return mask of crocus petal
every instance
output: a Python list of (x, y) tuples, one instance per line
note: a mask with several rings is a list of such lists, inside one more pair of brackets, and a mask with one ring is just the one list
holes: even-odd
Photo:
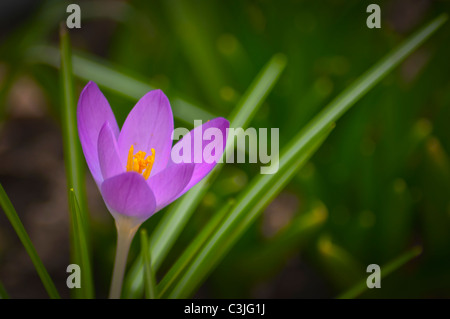
[(195, 164), (191, 163), (183, 163), (179, 164), (174, 164), (169, 166), (165, 169), (157, 174), (149, 178), (148, 183), (154, 194), (156, 199), (156, 211), (160, 210), (178, 198), (191, 179), (194, 170)]
[(100, 185), (102, 178), (101, 170), (99, 165), (97, 145), (99, 133), (104, 123), (108, 122), (110, 125), (113, 133), (116, 138), (119, 134), (119, 129), (114, 115), (107, 100), (94, 82), (89, 82), (85, 87), (82, 92), (79, 99), (77, 109), (77, 113), (78, 131), (80, 140), (87, 164), (95, 181)]
[(120, 133), (118, 141), (120, 156), (123, 165), (126, 166), (130, 146), (134, 145), (135, 152), (142, 151), (150, 155), (151, 149), (155, 148), (155, 160), (151, 174), (155, 175), (163, 169), (164, 169), (168, 162), (172, 143), (171, 136), (174, 127), (172, 111), (168, 99), (161, 90), (155, 90), (148, 93), (139, 100), (126, 119)]
[[(202, 179), (214, 168), (217, 163), (215, 160), (211, 162), (211, 158), (203, 156), (205, 148), (211, 141), (203, 139), (203, 135), (208, 128), (215, 128), (221, 131), (222, 149), (220, 150), (220, 154), (216, 154), (214, 157), (219, 159), (225, 149), (227, 138), (227, 130), (229, 127), (229, 121), (224, 118), (219, 117), (211, 120), (193, 129), (180, 140), (174, 147), (175, 148), (180, 143), (182, 144), (186, 139), (190, 140), (191, 147), (190, 160), (191, 163), (196, 162), (195, 148), (194, 143), (195, 145), (196, 136), (200, 136), (203, 140), (202, 144), (202, 149), (200, 163), (195, 163), (193, 174), (191, 179), (181, 193), (182, 195)], [(168, 166), (176, 165), (171, 161)]]
[(101, 186), (101, 190), (104, 201), (112, 215), (116, 218), (120, 216), (120, 215), (134, 218), (142, 222), (149, 218), (155, 211), (156, 205), (156, 201), (153, 193), (143, 176), (135, 172), (126, 172), (108, 179), (103, 182)]
[(106, 122), (100, 131), (98, 139), (98, 153), (99, 163), (102, 175), (103, 181), (109, 178), (119, 174), (125, 172), (125, 170), (120, 161), (118, 147), (116, 138), (110, 124)]

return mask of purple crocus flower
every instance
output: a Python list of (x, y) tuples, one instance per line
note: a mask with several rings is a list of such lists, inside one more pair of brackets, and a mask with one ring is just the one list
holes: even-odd
[[(120, 130), (107, 100), (94, 82), (89, 82), (83, 90), (80, 96), (77, 109), (78, 131), (86, 162), (108, 208), (115, 220), (118, 232), (118, 245), (114, 273), (119, 272), (116, 276), (123, 277), (125, 265), (122, 259), (126, 261), (129, 245), (136, 231), (145, 220), (181, 196), (209, 173), (217, 163), (209, 160), (194, 161), (194, 154), (191, 154), (192, 160), (188, 163), (176, 163), (171, 159), (172, 135), (174, 128), (172, 111), (168, 99), (161, 90), (150, 91), (139, 100), (129, 114)], [(219, 128), (223, 137), (221, 154), (226, 144), (226, 130), (230, 124), (225, 118), (215, 118), (192, 130), (188, 134), (194, 136), (209, 128)], [(111, 297), (120, 297), (121, 278), (115, 293), (111, 293)], [(184, 136), (179, 142), (191, 136)], [(118, 266), (119, 261), (124, 265)]]
[[(171, 159), (172, 140), (171, 136), (174, 128), (172, 111), (168, 99), (161, 90), (150, 91), (139, 100), (128, 116), (120, 131), (114, 115), (106, 99), (94, 82), (89, 82), (83, 90), (79, 98), (77, 114), (79, 135), (84, 154), (91, 173), (101, 192), (106, 205), (115, 218), (121, 215), (131, 217), (142, 222), (178, 198), (192, 187), (210, 172), (216, 163), (208, 163), (204, 161), (200, 163), (183, 163), (175, 164)], [(223, 118), (216, 118), (195, 129), (188, 134), (194, 134), (194, 130), (204, 130), (210, 127), (216, 127), (222, 131), (224, 139), (222, 145), (225, 146), (226, 130), (229, 126), (229, 122)]]

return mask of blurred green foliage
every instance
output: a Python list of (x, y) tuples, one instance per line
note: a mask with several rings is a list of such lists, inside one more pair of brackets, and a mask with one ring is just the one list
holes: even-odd
[[(422, 245), (424, 251), (419, 258), (383, 280), (382, 289), (365, 292), (361, 297), (450, 297), (450, 131), (448, 125), (450, 118), (450, 27), (448, 23), (359, 102), (357, 107), (342, 118), (323, 146), (245, 235), (213, 273), (200, 291), (199, 297), (333, 297), (364, 278), (366, 265), (374, 263), (384, 265), (414, 245)], [(366, 7), (371, 2), (334, 0), (318, 1), (154, 1), (136, 0), (127, 2), (113, 1), (76, 1), (82, 8), (82, 29), (70, 31), (74, 50), (93, 55), (167, 93), (181, 96), (214, 115), (227, 116), (255, 76), (269, 59), (278, 52), (286, 54), (288, 64), (281, 78), (250, 125), (254, 127), (279, 127), (281, 147), (293, 137), (326, 103), (415, 29), (450, 8), (449, 2), (429, 1), (377, 1), (382, 9), (382, 29), (366, 28)], [(45, 94), (50, 113), (57, 120), (61, 112), (57, 71), (51, 66), (33, 62), (32, 50), (41, 45), (57, 44), (58, 21), (65, 18), (66, 1), (45, 1), (38, 5), (24, 6), (20, 20), (1, 34), (0, 59), (2, 70), (0, 101), (1, 121), (8, 121), (11, 110), (6, 108), (9, 90), (23, 74), (32, 77)], [(210, 217), (244, 188), (250, 177), (258, 173), (259, 167), (251, 164), (226, 165), (218, 181), (206, 196), (161, 269), (161, 276), (183, 251), (187, 244), (202, 228)], [(114, 237), (112, 223), (107, 227), (93, 223), (94, 265), (100, 294), (108, 285)], [(104, 91), (119, 121), (123, 121), (135, 101), (110, 91)], [(150, 233), (161, 217), (162, 211), (144, 224)], [(306, 236), (302, 234), (304, 222), (309, 219), (314, 225)], [(137, 256), (139, 252), (136, 242), (131, 255)], [(86, 84), (80, 81), (78, 90)]]

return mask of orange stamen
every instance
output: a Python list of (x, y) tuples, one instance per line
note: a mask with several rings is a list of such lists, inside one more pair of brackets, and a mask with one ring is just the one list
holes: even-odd
[(151, 155), (146, 157), (146, 152), (140, 151), (133, 155), (134, 151), (134, 147), (135, 146), (131, 145), (128, 155), (127, 163), (126, 167), (126, 171), (134, 171), (140, 173), (138, 174), (143, 174), (144, 178), (147, 179), (149, 178), (154, 162), (155, 158), (155, 151), (152, 147), (151, 151)]

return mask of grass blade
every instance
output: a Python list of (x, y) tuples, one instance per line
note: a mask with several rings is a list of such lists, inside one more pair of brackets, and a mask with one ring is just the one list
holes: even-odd
[(154, 274), (152, 270), (150, 255), (148, 244), (148, 239), (146, 230), (142, 228), (141, 233), (141, 253), (143, 261), (144, 275), (144, 287), (145, 295), (147, 299), (154, 299), (157, 297), (156, 288), (156, 284)]
[(227, 217), (191, 263), (187, 270), (174, 288), (168, 295), (168, 298), (186, 298), (191, 295), (196, 288), (205, 280), (208, 275), (259, 215), (263, 208), (267, 206), (302, 166), (309, 159), (325, 140), (328, 135), (331, 131), (334, 125), (330, 125), (311, 140), (306, 146), (304, 150), (291, 165), (282, 165), (284, 161), (279, 161), (283, 169), (272, 175), (258, 175), (238, 198), (233, 208)]
[(78, 139), (76, 117), (76, 110), (73, 79), (72, 74), (72, 61), (70, 40), (68, 32), (63, 25), (61, 25), (60, 34), (61, 68), (62, 96), (63, 100), (62, 119), (62, 128), (64, 148), (64, 156), (66, 168), (66, 173), (69, 189), (72, 188), (74, 189), (81, 208), (85, 208), (85, 196), (82, 196), (84, 190), (83, 173), (81, 162), (81, 152)]
[(239, 267), (250, 271), (239, 275), (249, 281), (255, 282), (259, 281), (263, 278), (267, 279), (278, 270), (282, 269), (286, 262), (289, 258), (299, 254), (302, 250), (317, 234), (327, 220), (328, 213), (325, 206), (322, 202), (318, 201), (313, 203), (308, 210), (296, 215), (288, 224), (280, 230), (271, 238), (264, 240), (264, 244), (260, 249), (242, 252), (233, 260), (239, 260)]
[[(119, 71), (106, 62), (94, 57), (86, 57), (79, 54), (74, 54), (72, 59), (73, 65), (74, 75), (85, 81), (94, 81), (99, 85), (134, 101), (138, 100), (148, 92), (155, 89), (145, 81), (131, 75), (126, 72)], [(188, 124), (192, 125), (195, 119), (207, 120), (212, 119), (215, 115), (173, 94), (169, 94), (170, 99), (173, 111), (176, 118)], [(29, 51), (29, 61), (35, 63), (42, 63), (58, 68), (59, 51), (55, 48), (50, 46), (38, 46)]]
[(354, 285), (364, 274), (362, 270), (363, 266), (360, 261), (345, 249), (332, 241), (331, 236), (323, 234), (317, 241), (317, 250), (320, 264), (322, 269), (326, 272), (329, 279), (333, 284), (335, 286), (345, 288)]
[(4, 287), (2, 283), (0, 281), (0, 299), (9, 299), (9, 296)]
[[(422, 248), (418, 246), (408, 251), (394, 260), (388, 263), (387, 265), (380, 267), (381, 271), (380, 278), (384, 278), (404, 265), (422, 253)], [(366, 277), (364, 279), (346, 292), (338, 296), (337, 299), (353, 299), (361, 295), (364, 291), (368, 289), (366, 281)]]
[[(161, 222), (162, 228), (167, 231), (156, 230), (152, 237), (152, 249), (155, 253), (156, 258), (155, 265), (158, 267), (187, 221), (194, 209), (206, 192), (214, 178), (216, 177), (222, 165), (217, 165), (213, 173), (206, 177), (195, 189), (186, 195), (173, 213), (167, 214)], [(279, 77), (285, 66), (286, 62), (284, 55), (277, 54), (272, 58), (257, 76), (241, 100), (231, 118), (231, 127), (246, 127), (267, 96)], [(233, 143), (227, 143), (226, 150), (234, 146)]]
[(204, 14), (208, 11), (200, 12), (185, 2), (178, 2), (164, 1), (165, 9), (170, 25), (174, 31), (179, 44), (182, 48), (182, 52), (189, 63), (193, 72), (193, 75), (197, 80), (205, 96), (213, 106), (218, 102), (217, 97), (217, 93), (226, 81), (224, 77), (224, 73), (219, 62), (213, 46), (213, 35), (209, 33), (214, 27), (210, 24), (205, 24)]
[[(240, 264), (244, 269), (252, 269), (251, 274), (244, 274), (246, 280), (251, 280), (253, 276), (260, 278), (268, 274), (269, 270), (275, 268), (285, 260), (294, 247), (298, 248), (317, 231), (326, 219), (326, 209), (322, 206), (317, 205), (310, 211), (306, 212), (295, 218), (290, 226), (267, 243), (263, 249), (257, 252), (246, 252)], [(187, 253), (183, 254), (164, 277), (160, 283), (162, 298), (168, 298), (171, 290), (175, 284), (184, 274), (189, 266), (193, 258), (197, 256), (200, 250), (212, 236), (229, 212), (230, 207), (226, 207), (225, 214), (219, 212), (214, 218), (219, 215), (223, 215), (217, 220), (212, 219), (205, 228), (194, 240), (189, 246), (186, 251), (190, 250), (191, 253), (188, 260), (186, 257)], [(208, 231), (207, 227), (212, 227)], [(201, 240), (201, 244), (197, 243)]]
[(176, 282), (183, 273), (190, 262), (193, 258), (199, 251), (203, 247), (205, 243), (211, 236), (228, 213), (234, 201), (230, 200), (226, 205), (215, 214), (201, 231), (194, 239), (184, 251), (182, 255), (178, 259), (176, 262), (170, 269), (163, 278), (158, 285), (158, 290), (161, 298), (163, 298), (166, 291), (170, 288), (172, 284)]
[[(259, 211), (267, 203), (268, 193), (274, 195), (280, 190), (276, 187), (282, 187), (302, 164), (299, 159), (305, 160), (317, 143), (317, 138), (326, 135), (327, 129), (358, 100), (431, 35), (447, 20), (447, 15), (442, 15), (411, 36), (404, 42), (376, 64), (359, 78), (347, 89), (339, 95), (321, 112), (289, 143), (280, 159), (279, 171), (273, 175), (259, 176), (239, 199), (235, 207), (223, 224), (194, 260), (188, 270), (168, 297), (176, 298), (189, 296), (198, 285), (204, 280), (206, 276), (240, 236), (257, 216)], [(272, 185), (269, 190), (267, 185)], [(259, 197), (264, 199), (258, 201)]]
[(240, 127), (244, 128), (248, 125), (259, 108), (273, 88), (286, 66), (287, 62), (286, 55), (278, 53), (272, 57), (255, 78), (247, 90), (230, 116), (231, 127)]
[[(203, 197), (209, 188), (209, 186), (221, 169), (222, 165), (218, 164), (212, 172), (175, 203), (169, 211), (164, 216), (151, 236), (151, 255), (153, 256), (152, 263), (155, 270), (159, 267), (162, 261), (165, 257)], [(231, 118), (231, 127), (241, 127), (245, 128), (249, 123), (279, 78), (286, 65), (286, 59), (284, 55), (280, 54), (276, 54), (268, 62), (256, 77), (245, 94), (238, 104), (234, 113)], [(125, 285), (125, 294), (129, 297), (137, 297), (142, 291), (142, 261), (138, 259), (129, 272)], [(230, 143), (226, 146), (226, 150), (234, 145)]]
[[(87, 242), (87, 246), (89, 249), (89, 239), (87, 210), (83, 179), (83, 171), (81, 161), (81, 154), (77, 131), (76, 118), (76, 111), (73, 80), (72, 73), (72, 64), (70, 40), (69, 36), (64, 24), (61, 24), (60, 33), (61, 69), (62, 96), (63, 100), (62, 117), (62, 127), (65, 165), (68, 189), (73, 189), (80, 206), (80, 222), (83, 235)], [(76, 241), (77, 243), (76, 235), (82, 236), (78, 232), (74, 232), (76, 229), (76, 217), (73, 211), (70, 210), (72, 256), (74, 263), (81, 264), (81, 253), (77, 248)], [(76, 289), (73, 294), (77, 295), (80, 291)], [(70, 190), (68, 195), (70, 199)], [(88, 284), (93, 287), (92, 283)]]
[(391, 70), (397, 66), (422, 43), (427, 39), (440, 27), (447, 21), (447, 15), (443, 14), (411, 36), (399, 46), (388, 54), (360, 77), (356, 81), (340, 94), (326, 107), (298, 134), (296, 139), (293, 140), (297, 147), (292, 148), (292, 154), (302, 147), (307, 141), (324, 127), (330, 123), (334, 122), (352, 106), (357, 101), (374, 86), (384, 78)]
[(41, 260), (36, 251), (21, 221), (1, 184), (0, 185), (0, 204), (4, 211), (7, 217), (25, 248), (32, 261), (39, 276), (47, 292), (52, 299), (59, 299), (60, 297), (58, 292), (54, 284)]
[(87, 299), (91, 299), (94, 298), (94, 290), (93, 283), (91, 266), (90, 261), (90, 256), (87, 239), (83, 230), (82, 221), (82, 216), (81, 211), (75, 192), (72, 187), (69, 192), (69, 202), (71, 211), (71, 215), (75, 216), (73, 223), (73, 233), (76, 234), (74, 237), (76, 249), (79, 253), (79, 259), (81, 271), (81, 280), (80, 297)]

